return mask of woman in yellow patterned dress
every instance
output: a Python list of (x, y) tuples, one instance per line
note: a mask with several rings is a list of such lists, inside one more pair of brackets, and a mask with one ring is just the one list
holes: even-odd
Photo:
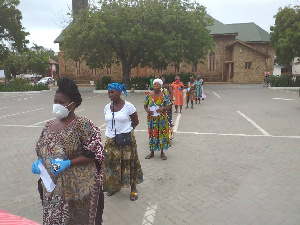
[(37, 174), (41, 173), (40, 169), (43, 164), (55, 185), (56, 186), (49, 187), (39, 179), (39, 190), (43, 208), (43, 225), (49, 225), (59, 224), (64, 225), (84, 224), (88, 225), (102, 224), (102, 216), (104, 204), (104, 200), (102, 188), (102, 172), (101, 165), (104, 159), (103, 149), (100, 130), (88, 119), (76, 116), (74, 110), (81, 104), (82, 99), (76, 84), (67, 78), (61, 78), (58, 82), (58, 88), (54, 97), (53, 114), (57, 118), (47, 122), (36, 145), (36, 152), (39, 159), (32, 164), (32, 173)]
[(160, 79), (153, 80), (154, 90), (148, 93), (147, 94), (144, 104), (144, 108), (147, 113), (147, 119), (149, 139), (149, 144), (150, 154), (145, 157), (147, 159), (154, 157), (154, 151), (161, 151), (161, 159), (166, 160), (167, 158), (163, 152), (170, 147), (169, 130), (169, 125), (166, 111), (170, 109), (171, 103), (167, 94), (160, 90), (164, 82)]
[(187, 86), (186, 101), (186, 106), (187, 104), (186, 108), (189, 108), (188, 103), (189, 105), (189, 101), (191, 101), (191, 109), (193, 109), (193, 101), (195, 98), (195, 80), (193, 76), (191, 77), (190, 78), (190, 82), (188, 82)]

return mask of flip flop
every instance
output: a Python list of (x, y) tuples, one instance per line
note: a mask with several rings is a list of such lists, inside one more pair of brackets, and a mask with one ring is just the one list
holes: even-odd
[(136, 201), (138, 198), (138, 193), (136, 192), (131, 192), (130, 197), (131, 202), (132, 201)]

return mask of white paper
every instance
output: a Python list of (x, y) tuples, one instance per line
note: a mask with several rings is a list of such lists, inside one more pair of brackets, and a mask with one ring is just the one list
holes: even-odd
[(159, 113), (155, 110), (159, 109), (159, 106), (152, 106), (148, 109), (151, 109), (149, 110), (153, 112), (152, 116), (158, 116), (161, 114)]
[(40, 163), (39, 162), (38, 167), (40, 170), (40, 176), (46, 189), (48, 192), (52, 192), (54, 189), (56, 185), (54, 183), (51, 178), (46, 169), (42, 163)]

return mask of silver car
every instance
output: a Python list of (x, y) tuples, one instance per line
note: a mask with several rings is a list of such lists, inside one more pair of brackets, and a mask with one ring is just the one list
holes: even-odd
[(44, 77), (37, 83), (40, 84), (54, 84), (55, 82), (55, 80), (51, 77)]

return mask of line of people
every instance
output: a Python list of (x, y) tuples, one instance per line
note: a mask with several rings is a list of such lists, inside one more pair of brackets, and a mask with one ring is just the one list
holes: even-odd
[[(108, 95), (111, 101), (104, 109), (106, 128), (105, 132), (106, 142), (102, 146), (100, 129), (89, 119), (77, 116), (74, 111), (82, 102), (81, 94), (75, 82), (67, 78), (61, 78), (58, 82), (58, 88), (54, 96), (53, 113), (56, 118), (47, 122), (36, 145), (36, 152), (38, 159), (32, 165), (32, 173), (44, 176), (46, 170), (54, 185), (51, 190), (40, 177), (38, 181), (38, 188), (43, 208), (43, 224), (102, 224), (102, 217), (104, 206), (104, 196), (103, 192), (107, 192), (106, 196), (112, 196), (122, 188), (131, 187), (129, 199), (135, 202), (138, 198), (137, 184), (143, 182), (143, 174), (138, 155), (134, 130), (139, 123), (137, 112), (135, 106), (121, 97), (122, 92), (128, 95), (124, 84), (113, 83), (108, 85)], [(166, 84), (165, 78), (153, 80), (153, 91), (146, 93), (144, 108), (147, 114), (147, 120), (150, 154), (146, 156), (146, 160), (154, 157), (154, 152), (158, 151), (162, 160), (166, 160), (165, 151), (171, 146), (172, 132), (172, 102), (174, 99), (175, 113), (182, 112), (183, 98), (183, 89), (187, 88), (187, 108), (190, 100), (192, 109), (194, 99), (200, 103), (200, 99), (204, 99), (203, 82), (198, 75), (196, 82), (193, 76), (185, 87), (180, 80), (178, 75), (171, 85)]]

